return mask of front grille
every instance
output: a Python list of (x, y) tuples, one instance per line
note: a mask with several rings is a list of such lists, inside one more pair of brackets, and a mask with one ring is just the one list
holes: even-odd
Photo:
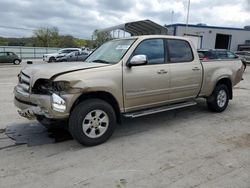
[(24, 91), (28, 93), (29, 93), (30, 89), (30, 77), (22, 72), (19, 74), (19, 84), (18, 84), (22, 89)]

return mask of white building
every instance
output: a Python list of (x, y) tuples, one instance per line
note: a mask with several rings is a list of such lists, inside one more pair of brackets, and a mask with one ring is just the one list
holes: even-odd
[(164, 26), (168, 28), (168, 34), (178, 36), (188, 36), (193, 42), (197, 48), (210, 49), (227, 49), (232, 51), (241, 50), (249, 50), (250, 52), (250, 27), (240, 28), (217, 27), (215, 26), (208, 26), (204, 24), (192, 25), (189, 24), (187, 28), (185, 24), (171, 24), (173, 25), (168, 25)]

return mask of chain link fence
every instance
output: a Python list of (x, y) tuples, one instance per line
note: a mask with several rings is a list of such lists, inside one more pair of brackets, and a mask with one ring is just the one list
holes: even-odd
[(21, 59), (41, 59), (43, 56), (43, 54), (52, 53), (54, 53), (61, 49), (62, 48), (58, 48), (42, 47), (33, 47), (15, 46), (0, 46), (0, 52), (13, 52), (17, 54)]

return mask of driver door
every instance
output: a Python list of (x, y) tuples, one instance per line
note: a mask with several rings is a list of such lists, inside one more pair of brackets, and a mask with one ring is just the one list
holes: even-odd
[(148, 59), (147, 64), (143, 65), (135, 66), (127, 67), (129, 66), (123, 66), (123, 78), (124, 106), (126, 112), (131, 111), (139, 110), (143, 108), (147, 108), (162, 105), (168, 101), (169, 94), (170, 79), (169, 68), (169, 64), (167, 64), (165, 49), (165, 43), (163, 39), (147, 39), (141, 42), (137, 47), (133, 53), (131, 57), (135, 55), (146, 55)]

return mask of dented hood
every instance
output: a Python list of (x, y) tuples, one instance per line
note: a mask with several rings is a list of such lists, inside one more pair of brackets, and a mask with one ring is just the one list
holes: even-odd
[(54, 78), (59, 75), (71, 72), (88, 69), (96, 68), (106, 66), (108, 66), (108, 64), (99, 63), (95, 63), (77, 62), (68, 62), (64, 63), (55, 63), (45, 64), (29, 65), (24, 69), (21, 71), (25, 74), (32, 78), (33, 81), (37, 79), (38, 78), (43, 78), (47, 79)]

